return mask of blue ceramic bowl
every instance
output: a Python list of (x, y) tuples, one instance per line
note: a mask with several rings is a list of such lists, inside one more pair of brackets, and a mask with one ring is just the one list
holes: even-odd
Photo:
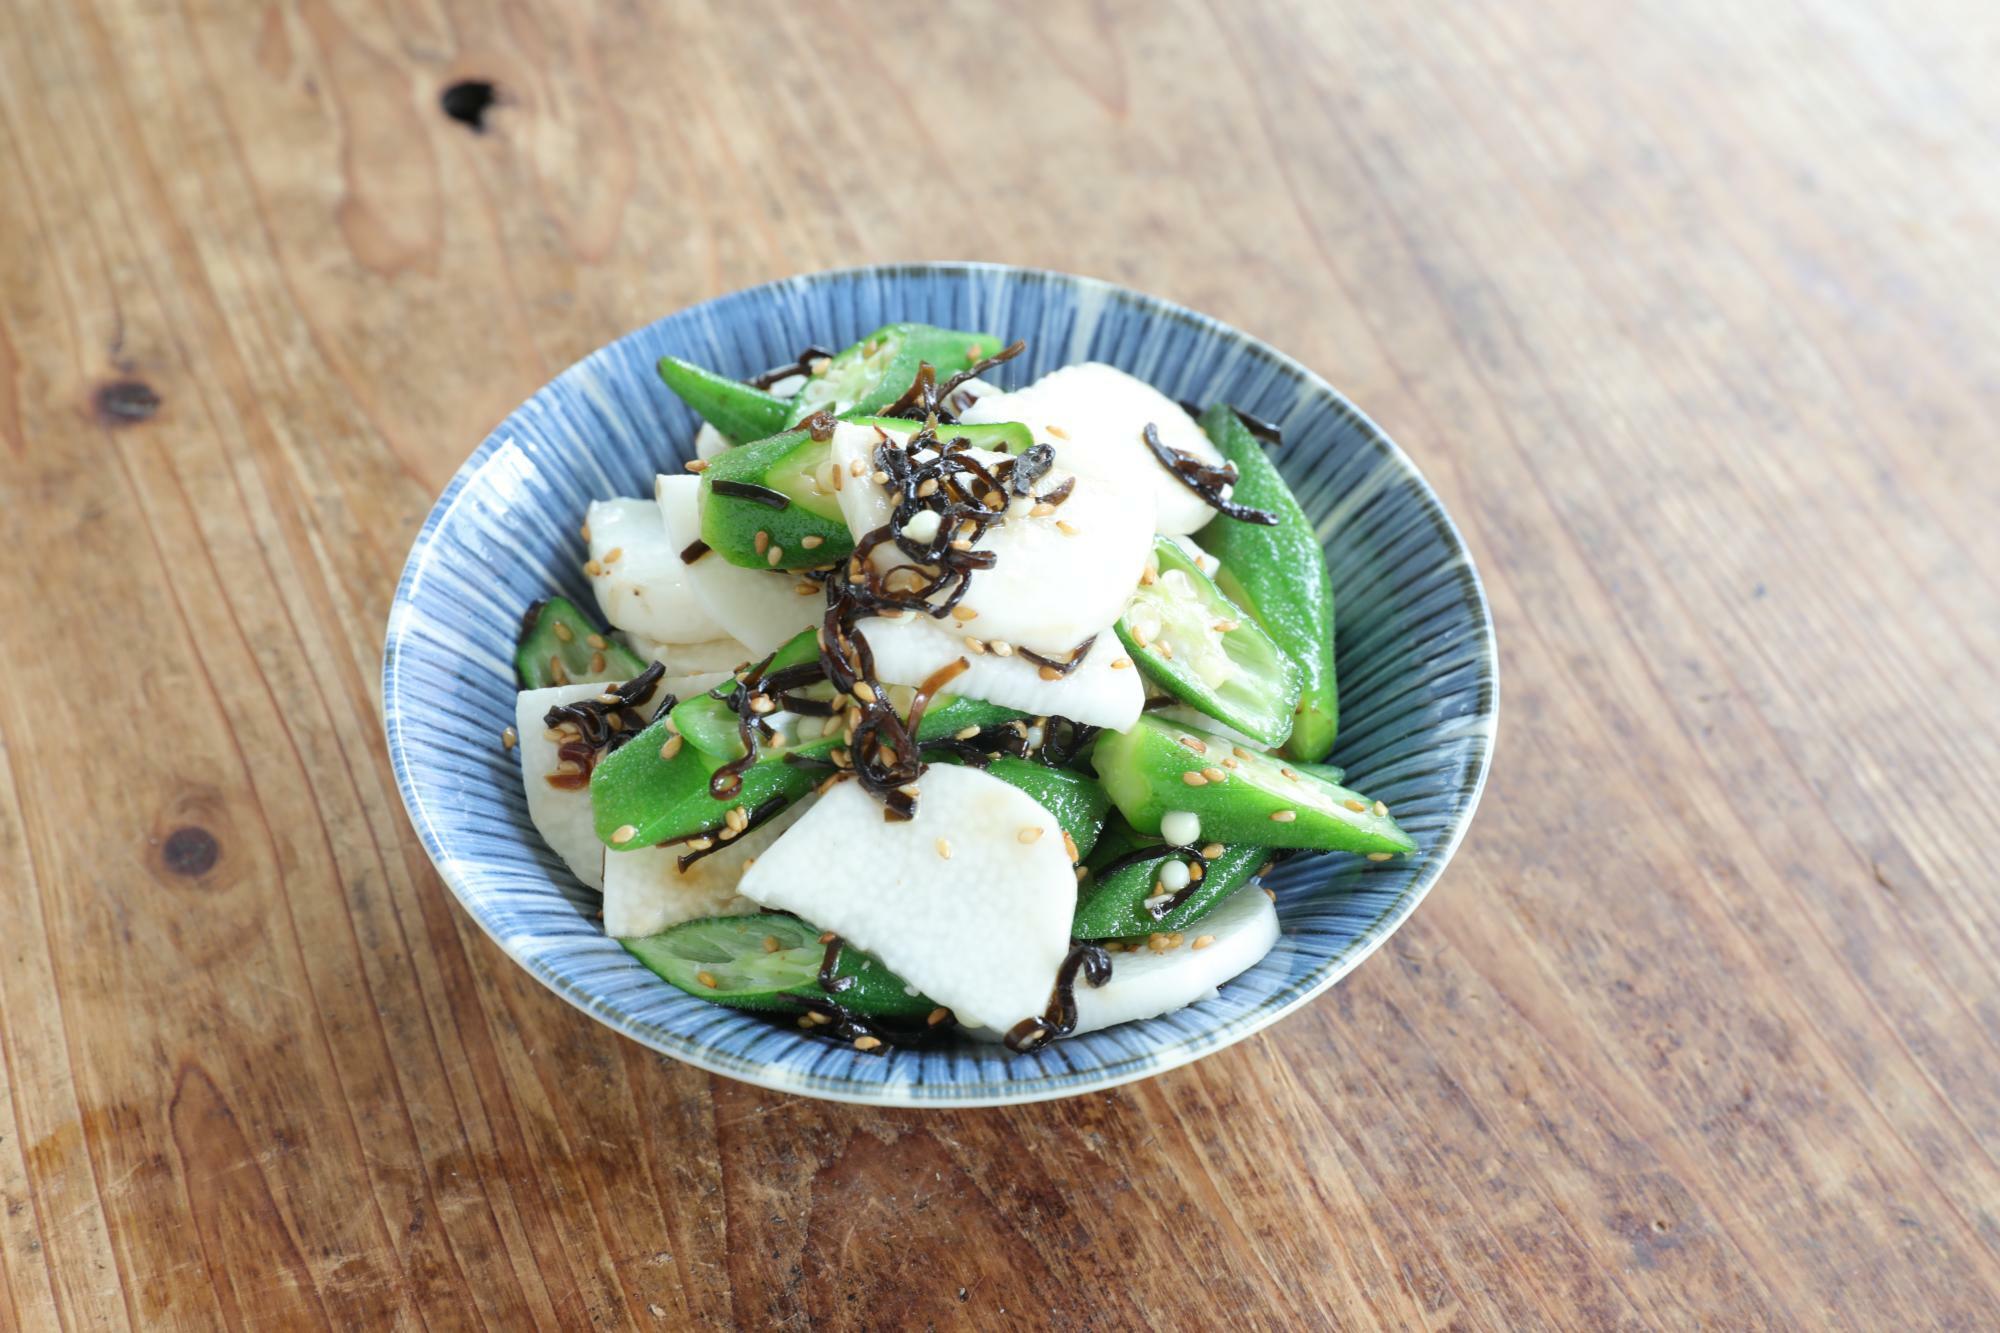
[[(618, 340), (565, 371), (507, 418), (459, 469), (415, 539), (388, 624), (382, 692), (389, 749), (408, 813), (439, 872), (466, 909), (511, 957), (566, 999), (629, 1038), (705, 1069), (781, 1091), (870, 1104), (958, 1106), (1022, 1102), (1084, 1093), (1171, 1069), (1255, 1033), (1332, 985), (1396, 930), (1444, 868), (1470, 821), (1487, 772), (1497, 713), (1497, 657), (1484, 593), (1462, 538), (1412, 461), (1353, 405), (1311, 371), (1247, 335), (1190, 310), (1098, 280), (991, 264), (922, 264), (829, 271), (749, 289), (677, 313)], [(1096, 359), (1120, 366), (1180, 400), (1229, 402), (1281, 425), (1286, 444), (1274, 455), (1322, 538), (1337, 594), (1342, 728), (1334, 755), (1360, 788), (1387, 801), (1423, 850), (1380, 865), (1341, 855), (1296, 858), (1271, 874), (1284, 934), (1274, 952), (1211, 999), (1164, 1017), (1090, 1034), (1024, 1057), (976, 1043), (874, 1056), (696, 1000), (657, 980), (600, 930), (597, 901), (543, 846), (528, 821), (516, 758), (498, 743), (514, 709), (513, 643), (522, 607), (557, 590), (590, 607), (577, 528), (592, 498), (650, 494), (653, 475), (689, 457), (697, 420), (660, 384), (653, 366), (665, 352), (738, 375), (783, 362), (808, 343), (839, 347), (897, 319), (1025, 337), (1029, 352), (993, 377), (1013, 387), (1067, 363)]]

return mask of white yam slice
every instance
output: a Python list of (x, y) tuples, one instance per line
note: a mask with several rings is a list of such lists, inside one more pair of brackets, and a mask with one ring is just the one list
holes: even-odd
[(968, 1023), (1003, 1031), (1047, 1008), (1057, 971), (1067, 953), (1076, 886), (1059, 826), (1049, 813), (1019, 789), (976, 769), (937, 765), (923, 773), (915, 819), (890, 823), (875, 800), (853, 780), (832, 788), (756, 862), (740, 883), (740, 893), (768, 907), (788, 910), (864, 949)]
[(1155, 459), (1142, 437), (1146, 424), (1155, 424), (1163, 444), (1217, 467), (1225, 461), (1195, 421), (1178, 404), (1148, 384), (1112, 366), (1092, 362), (1060, 368), (1022, 390), (980, 397), (960, 418), (967, 423), (1019, 422), (1027, 426), (1037, 441), (1053, 446), (1058, 466), (1082, 476), (1097, 477), (1135, 496), (1151, 496), (1156, 531), (1170, 536), (1195, 532), (1214, 517), (1214, 511)]
[[(1003, 523), (987, 532), (976, 548), (994, 553), (995, 567), (976, 572), (959, 607), (972, 616), (963, 622), (962, 633), (1059, 657), (1090, 636), (1106, 632), (1122, 613), (1152, 550), (1152, 513), (1109, 484), (1079, 475), (1069, 498), (1049, 513), (1035, 516), (1032, 496), (1013, 499)], [(895, 505), (889, 490), (873, 482), (873, 453), (882, 438), (875, 428), (841, 423), (832, 440), (833, 460), (850, 478), (840, 491), (842, 513), (857, 538), (889, 522)], [(907, 562), (900, 550), (885, 544), (872, 557), (883, 570)], [(1051, 492), (1070, 476), (1053, 468), (1037, 486), (1037, 495)], [(974, 449), (966, 454), (991, 468), (1009, 455)], [(864, 475), (853, 476), (857, 463)]]
[[(551, 708), (598, 696), (607, 688), (603, 683), (577, 683), (520, 692), (517, 696), (515, 727), (529, 817), (544, 841), (583, 883), (595, 889), (604, 888), (603, 860), (605, 848), (595, 833), (588, 789), (551, 786), (545, 778), (558, 768), (558, 742), (548, 739), (545, 716)], [(657, 686), (654, 693), (640, 703), (643, 714), (659, 696)]]
[(638, 938), (656, 934), (682, 922), (704, 917), (755, 912), (755, 905), (738, 894), (738, 884), (746, 865), (764, 852), (805, 811), (804, 803), (794, 803), (765, 823), (680, 870), (677, 860), (690, 849), (678, 845), (656, 846), (627, 852), (606, 850), (604, 858), (604, 929), (613, 938)]
[(1059, 715), (1084, 724), (1122, 730), (1135, 724), (1144, 706), (1145, 690), (1139, 674), (1114, 633), (1101, 633), (1081, 662), (1067, 675), (1054, 680), (1043, 679), (1038, 665), (1016, 654), (1006, 657), (970, 651), (961, 635), (943, 627), (944, 622), (910, 614), (906, 619), (870, 618), (856, 625), (872, 651), (878, 678), (884, 683), (917, 686), (962, 657), (968, 667), (945, 687), (950, 693), (1040, 715)]
[(593, 589), (602, 612), (613, 626), (668, 643), (690, 643), (717, 638), (723, 631), (698, 604), (676, 548), (670, 544), (657, 506), (641, 499), (616, 499), (592, 503), (587, 512), (590, 557), (603, 572), (592, 575)]
[[(776, 649), (820, 617), (825, 607), (820, 597), (798, 595), (796, 575), (737, 567), (711, 551), (690, 564), (682, 564), (695, 598), (719, 630), (708, 638), (723, 634), (736, 638), (760, 658)], [(661, 474), (656, 480), (656, 497), (675, 562), (680, 563), (679, 553), (700, 539), (699, 480), (691, 475)]]
[(1246, 884), (1182, 933), (1183, 944), (1160, 954), (1147, 949), (1112, 954), (1112, 976), (1103, 987), (1092, 988), (1079, 979), (1075, 992), (1079, 1034), (1126, 1022), (1156, 1017), (1214, 995), (1218, 986), (1257, 964), (1277, 942), (1280, 932), (1275, 908), (1259, 885)]

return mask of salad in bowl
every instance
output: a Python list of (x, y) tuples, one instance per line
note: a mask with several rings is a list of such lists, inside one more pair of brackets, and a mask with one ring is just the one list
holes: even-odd
[(1115, 366), (1082, 360), (1014, 384), (1023, 341), (902, 321), (836, 351), (817, 348), (745, 381), (666, 355), (657, 392), (675, 394), (704, 421), (685, 469), (656, 476), (650, 495), (597, 495), (577, 514), (591, 599), (550, 596), (520, 609), (515, 720), (502, 742), (517, 752), (527, 811), (540, 838), (602, 901), (602, 927), (667, 987), (863, 1053), (976, 1040), (1022, 1055), (1088, 1032), (1155, 1019), (1217, 994), (1278, 944), (1280, 920), (1260, 876), (1303, 852), (1389, 862), (1420, 850), (1386, 804), (1328, 760), (1340, 725), (1331, 580), (1317, 532), (1266, 451), (1283, 447), (1278, 429), (1225, 402), (1182, 403)]

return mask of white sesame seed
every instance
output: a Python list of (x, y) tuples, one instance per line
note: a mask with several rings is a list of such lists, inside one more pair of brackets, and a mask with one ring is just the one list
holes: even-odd
[(670, 736), (660, 749), (660, 757), (664, 760), (673, 760), (683, 747), (684, 739), (680, 735), (676, 734)]
[(1111, 668), (1117, 670), (1129, 669), (1133, 665), (1129, 658), (1120, 656), (1111, 663)]
[(784, 554), (784, 549), (777, 545), (771, 545), (767, 553), (767, 563), (774, 568), (782, 561)]
[(1198, 937), (1193, 941), (1192, 948), (1196, 950), (1204, 949), (1214, 944), (1216, 938), (1211, 934), (1205, 934)]
[(710, 465), (709, 460), (696, 458), (685, 461), (684, 466), (689, 473), (698, 474), (707, 471)]
[(941, 837), (936, 840), (935, 847), (937, 854), (944, 859), (950, 859), (952, 855), (952, 845), (948, 839)]
[(619, 827), (613, 832), (611, 840), (613, 844), (622, 844), (630, 841), (636, 836), (638, 831), (635, 826), (627, 824)]
[(1366, 859), (1372, 862), (1385, 862), (1393, 859), (1393, 854), (1386, 852), (1377, 852), (1368, 854)]
[(1022, 826), (1017, 835), (1017, 840), (1024, 844), (1031, 844), (1037, 841), (1044, 835), (1045, 831), (1041, 826)]
[(816, 534), (811, 534), (802, 538), (801, 545), (804, 549), (816, 549), (824, 543), (824, 538)]
[(516, 729), (510, 726), (505, 728), (501, 734), (501, 741), (503, 749), (511, 751), (519, 741)]

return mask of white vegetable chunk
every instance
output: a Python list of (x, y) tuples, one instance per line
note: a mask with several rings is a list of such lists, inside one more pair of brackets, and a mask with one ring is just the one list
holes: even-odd
[(551, 708), (594, 697), (605, 690), (604, 684), (578, 683), (525, 691), (517, 694), (515, 727), (529, 817), (540, 836), (582, 882), (597, 890), (604, 887), (603, 860), (605, 849), (594, 830), (592, 808), (587, 787), (569, 789), (552, 786), (545, 779), (558, 768), (558, 743), (547, 738), (544, 717)]
[(1219, 559), (1202, 548), (1188, 535), (1176, 535), (1173, 540), (1187, 555), (1201, 573), (1213, 580), (1222, 563)]
[[(1152, 514), (1114, 486), (1080, 475), (1069, 498), (1050, 512), (1036, 515), (1032, 496), (1012, 499), (1004, 522), (981, 538), (976, 549), (994, 553), (995, 567), (974, 573), (969, 591), (959, 606), (972, 617), (962, 623), (960, 633), (1054, 656), (1064, 655), (1088, 637), (1108, 631), (1125, 607), (1152, 550)], [(882, 438), (876, 428), (841, 423), (832, 440), (832, 460), (852, 478), (839, 492), (842, 513), (857, 538), (889, 522), (895, 505), (890, 490), (872, 481), (873, 455)], [(908, 561), (899, 549), (886, 543), (873, 553), (877, 566), (885, 570)], [(1051, 492), (1071, 475), (1053, 467), (1036, 488), (1037, 495)], [(965, 455), (991, 468), (1009, 457), (1003, 453), (970, 448)]]
[[(740, 893), (768, 907), (789, 910), (865, 949), (967, 1023), (1005, 1030), (1045, 1009), (1068, 946), (1076, 884), (1056, 821), (1044, 808), (1017, 788), (976, 769), (937, 765), (924, 772), (914, 820), (890, 823), (873, 798), (852, 780), (832, 788), (762, 856), (740, 882)], [(1023, 829), (1039, 829), (1042, 835), (1022, 842)]]
[(733, 638), (722, 638), (695, 644), (663, 644), (629, 632), (621, 632), (621, 636), (634, 653), (649, 662), (659, 662), (667, 669), (659, 687), (681, 699), (710, 690), (741, 666), (761, 656)]
[(694, 442), (696, 457), (703, 459), (711, 459), (736, 446), (738, 442), (722, 432), (711, 424), (704, 421), (697, 432)]
[(1223, 465), (1222, 455), (1183, 408), (1150, 385), (1112, 366), (1091, 362), (1060, 368), (1022, 390), (980, 397), (960, 418), (969, 424), (1013, 421), (1027, 425), (1037, 441), (1054, 447), (1057, 465), (1081, 476), (1094, 476), (1125, 490), (1129, 496), (1151, 496), (1156, 531), (1165, 535), (1194, 533), (1214, 517), (1215, 511), (1166, 470), (1145, 444), (1142, 433), (1148, 423), (1155, 425), (1162, 443), (1209, 465)]
[[(820, 598), (797, 595), (797, 576), (738, 567), (711, 551), (690, 564), (682, 564), (695, 598), (718, 629), (717, 634), (728, 635), (745, 644), (757, 658), (769, 653), (818, 620), (825, 606)], [(656, 498), (674, 560), (679, 564), (679, 552), (700, 539), (699, 480), (691, 475), (661, 474), (656, 480)]]
[(668, 643), (688, 643), (717, 638), (723, 631), (696, 600), (676, 547), (671, 546), (657, 506), (638, 498), (592, 502), (587, 512), (590, 557), (603, 571), (590, 578), (600, 609), (613, 626)]
[(679, 845), (657, 846), (626, 852), (604, 851), (604, 929), (613, 938), (637, 938), (657, 934), (679, 923), (704, 917), (755, 912), (756, 905), (738, 895), (738, 884), (746, 865), (775, 843), (779, 836), (804, 813), (805, 805), (796, 802), (762, 825), (680, 870), (677, 860), (690, 849)]
[[(1084, 724), (1122, 730), (1134, 725), (1143, 709), (1146, 688), (1115, 634), (1101, 633), (1084, 658), (1068, 675), (1055, 680), (1042, 679), (1040, 666), (1018, 655), (1003, 657), (969, 651), (960, 634), (943, 627), (944, 622), (912, 614), (904, 621), (874, 617), (856, 625), (873, 652), (878, 677), (883, 683), (919, 686), (942, 668), (963, 657), (968, 668), (945, 686), (948, 692), (1035, 714), (1064, 716)], [(1121, 669), (1111, 665), (1120, 659), (1127, 662)]]
[(1159, 954), (1146, 949), (1112, 954), (1112, 977), (1103, 987), (1092, 988), (1080, 980), (1075, 991), (1079, 1034), (1126, 1022), (1156, 1017), (1214, 995), (1218, 986), (1250, 968), (1265, 956), (1278, 941), (1280, 933), (1276, 910), (1259, 885), (1245, 884), (1184, 932), (1181, 946)]

